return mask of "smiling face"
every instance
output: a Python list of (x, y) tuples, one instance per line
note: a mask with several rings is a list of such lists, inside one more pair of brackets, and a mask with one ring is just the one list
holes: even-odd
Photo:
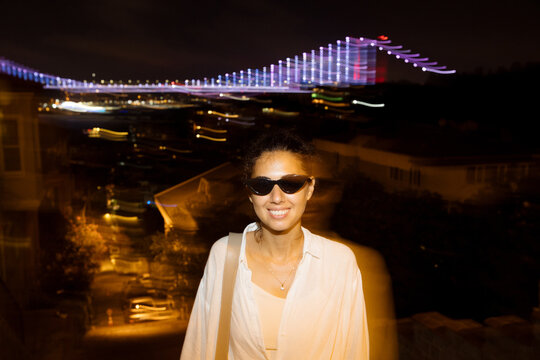
[[(263, 228), (277, 234), (284, 234), (300, 230), (301, 222), (301, 218), (304, 212), (307, 202), (311, 197), (313, 193), (315, 185), (313, 179), (311, 182), (307, 182), (299, 191), (293, 194), (287, 194), (276, 184), (270, 193), (262, 196), (253, 194), (249, 195), (256, 214), (260, 221)], [(270, 152), (264, 152), (255, 162), (251, 178), (260, 177), (264, 177), (273, 180), (277, 180), (282, 178), (287, 175), (309, 175), (304, 168), (301, 157), (288, 151), (274, 151)]]

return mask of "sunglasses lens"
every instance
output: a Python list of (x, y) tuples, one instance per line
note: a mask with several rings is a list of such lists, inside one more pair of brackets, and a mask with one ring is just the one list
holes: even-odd
[(262, 178), (253, 178), (248, 180), (247, 179), (246, 184), (248, 187), (254, 194), (259, 195), (267, 195), (272, 189), (274, 184), (271, 180)]
[(308, 178), (304, 176), (294, 176), (296, 177), (286, 178), (280, 179), (278, 182), (279, 186), (285, 193), (290, 194), (296, 193), (298, 191), (303, 187), (305, 183)]

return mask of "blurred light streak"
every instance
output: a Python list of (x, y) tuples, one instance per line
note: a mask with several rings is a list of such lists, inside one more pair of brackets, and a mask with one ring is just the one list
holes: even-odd
[(228, 140), (225, 138), (215, 138), (208, 136), (200, 134), (196, 134), (196, 137), (199, 138), (207, 139), (207, 140), (219, 142), (224, 142)]
[(244, 95), (240, 97), (231, 95), (229, 94), (220, 93), (219, 95), (220, 97), (224, 97), (229, 99), (241, 101), (249, 101), (252, 99)]
[(312, 103), (317, 104), (321, 104), (326, 105), (332, 107), (348, 107), (349, 105), (349, 103), (342, 103), (344, 102), (339, 103), (331, 102), (326, 100), (320, 99), (314, 99), (313, 98)]
[(222, 134), (227, 133), (227, 130), (223, 129), (214, 129), (198, 125), (194, 124), (194, 130), (201, 130), (208, 131), (216, 133), (220, 133)]
[(184, 154), (192, 153), (193, 151), (194, 150), (182, 149), (177, 149), (169, 146), (165, 146), (166, 150), (177, 153)]
[(208, 113), (210, 115), (220, 116), (230, 118), (237, 118), (240, 116), (236, 114), (231, 114), (218, 112), (214, 110), (208, 110), (207, 114)]
[(192, 104), (141, 104), (134, 103), (129, 106), (134, 107), (146, 108), (154, 110), (158, 110), (179, 109), (195, 107), (198, 105)]
[(255, 122), (247, 121), (243, 121), (231, 119), (225, 119), (226, 122), (240, 125), (247, 126), (254, 126), (255, 124)]
[(343, 97), (333, 97), (320, 94), (314, 93), (312, 93), (312, 98), (318, 98), (334, 102), (344, 101)]
[(372, 103), (368, 103), (363, 101), (356, 100), (352, 100), (352, 104), (359, 105), (361, 105), (369, 107), (376, 107), (378, 108), (383, 107), (386, 105), (383, 103), (376, 104)]
[(107, 111), (106, 107), (88, 105), (83, 103), (70, 101), (65, 101), (56, 106), (58, 108), (63, 110), (67, 110), (75, 112), (82, 112), (87, 113), (85, 112), (94, 113), (106, 113)]
[[(161, 206), (166, 207), (178, 207), (178, 205), (176, 204), (168, 204), (160, 203)], [(156, 202), (149, 200), (145, 203), (148, 205), (154, 205), (155, 207), (156, 203)]]
[(118, 132), (97, 127), (90, 129), (87, 130), (88, 137), (93, 138), (101, 138), (106, 140), (115, 141), (127, 141), (128, 132)]
[(299, 115), (300, 114), (299, 112), (285, 111), (273, 108), (263, 108), (262, 111), (264, 113), (273, 114), (281, 116), (285, 116), (294, 117)]
[(135, 216), (125, 216), (114, 214), (107, 213), (103, 215), (103, 216), (106, 221), (114, 221), (122, 223), (135, 224), (139, 223), (139, 218)]

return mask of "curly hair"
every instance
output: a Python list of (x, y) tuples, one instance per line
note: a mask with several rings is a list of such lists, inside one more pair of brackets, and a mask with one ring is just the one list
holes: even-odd
[(304, 169), (309, 172), (311, 161), (315, 155), (315, 149), (313, 145), (291, 131), (286, 129), (278, 129), (264, 132), (263, 134), (250, 143), (245, 153), (243, 160), (243, 174), (242, 179), (245, 180), (251, 177), (255, 163), (263, 153), (277, 151), (287, 151), (293, 153), (301, 158)]

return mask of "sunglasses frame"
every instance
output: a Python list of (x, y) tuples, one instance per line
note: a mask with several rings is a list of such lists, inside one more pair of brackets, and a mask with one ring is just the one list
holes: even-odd
[[(298, 192), (305, 186), (306, 182), (310, 184), (313, 180), (313, 176), (301, 175), (287, 175), (277, 180), (272, 180), (265, 177), (261, 177), (251, 178), (243, 181), (244, 185), (248, 188), (251, 193), (255, 195), (262, 196), (268, 195), (273, 189), (276, 184), (284, 193), (289, 194), (293, 194)], [(260, 191), (254, 190), (252, 183), (255, 181), (262, 181), (269, 185), (269, 192)], [(294, 183), (299, 186), (296, 190), (290, 191), (286, 187), (286, 183)], [(299, 179), (295, 181), (294, 179)], [(303, 181), (299, 180), (303, 179)]]

